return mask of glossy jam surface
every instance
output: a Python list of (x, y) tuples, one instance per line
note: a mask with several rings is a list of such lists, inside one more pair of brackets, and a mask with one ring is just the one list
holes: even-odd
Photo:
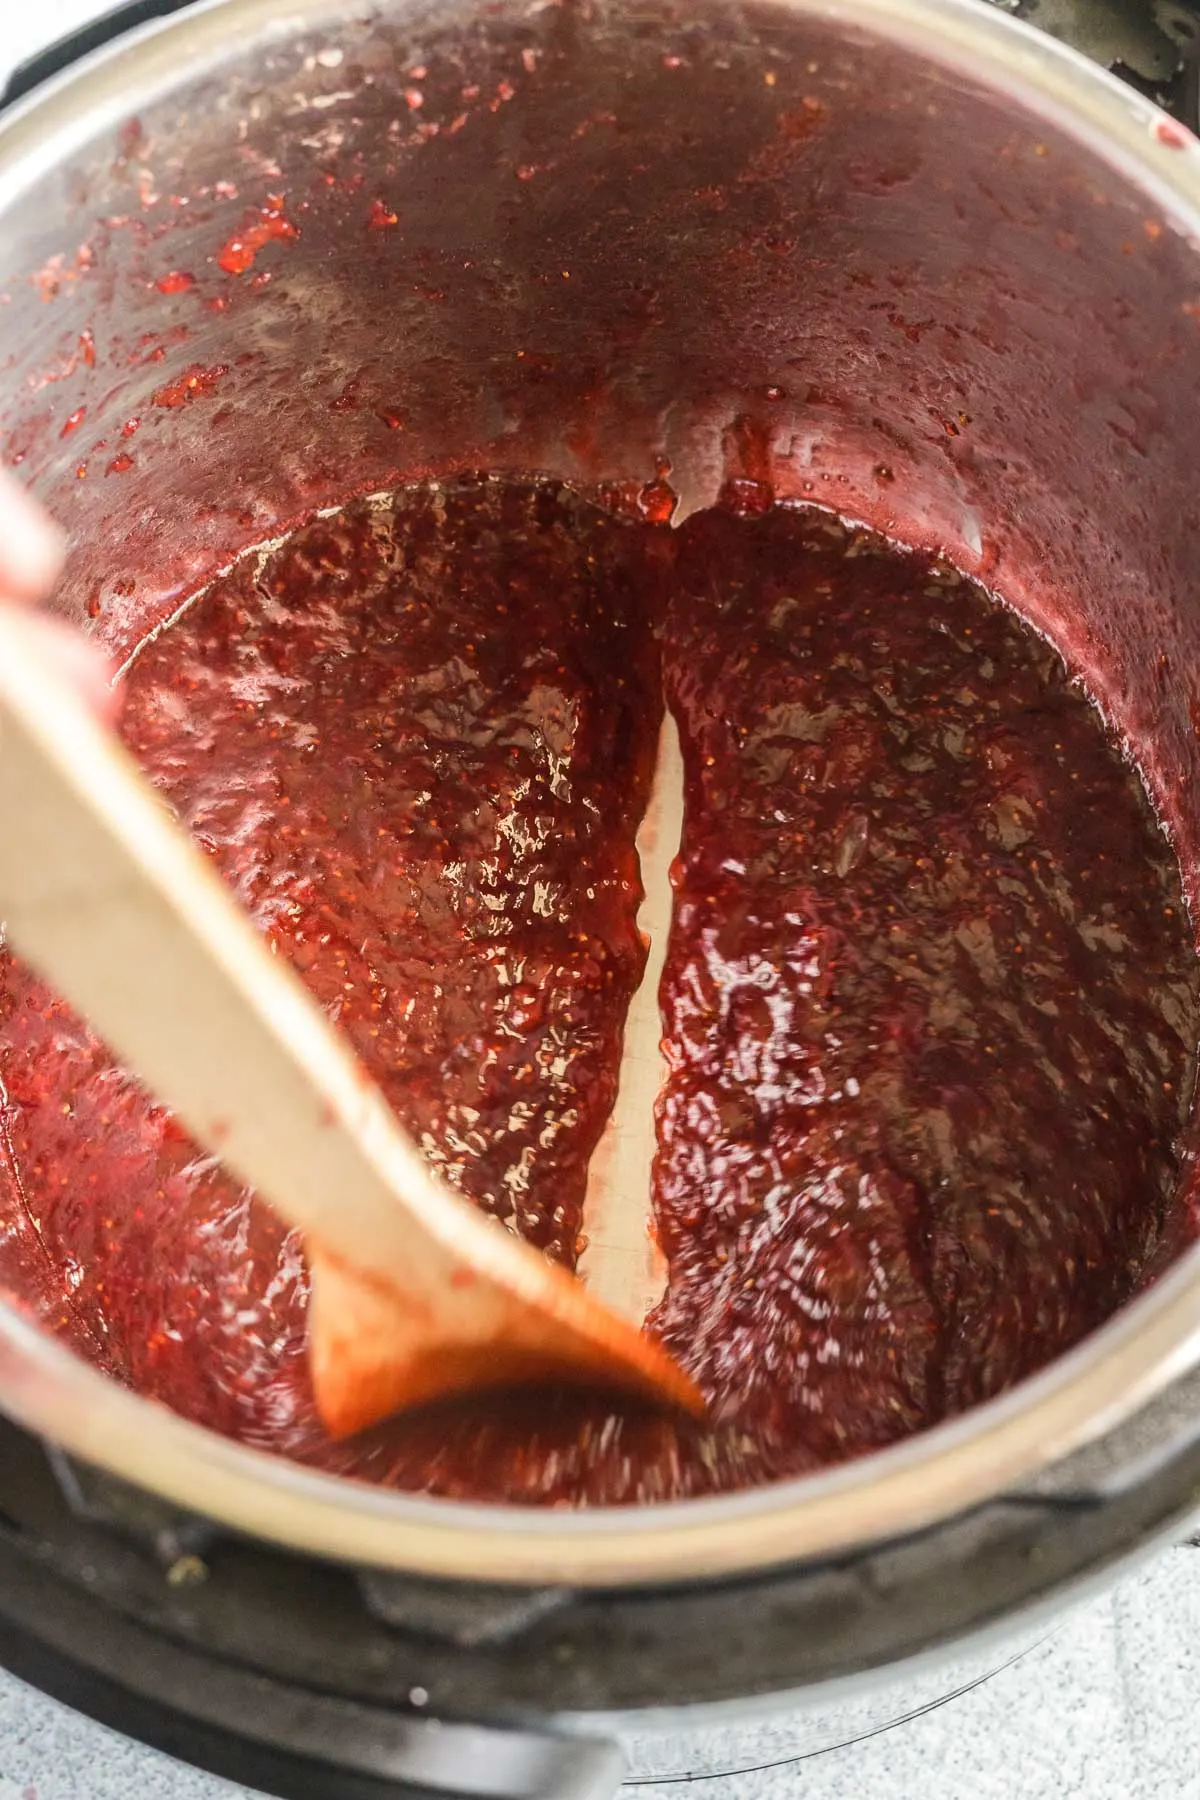
[[(261, 563), (244, 562), (138, 654), (126, 680), (121, 733), (279, 953), (296, 966), (441, 1171), (485, 1209), (557, 1259), (574, 1264), (588, 1157), (611, 1106), (622, 1018), (645, 958), (633, 921), (640, 893), (632, 841), (645, 801), (661, 704), (655, 645), (624, 568), (632, 534), (552, 490), (506, 489), (485, 481), (312, 523)], [(9, 964), (3, 977), (3, 1069), (12, 1164), (42, 1244), (103, 1358), (137, 1387), (220, 1429), (266, 1444), (306, 1443), (311, 1435), (303, 1343), (306, 1278), (298, 1246), (115, 1067), (79, 1020)]]
[(997, 1393), (1074, 1342), (1128, 1298), (1158, 1244), (1177, 1185), (1176, 1141), (1188, 1115), (1197, 1024), (1197, 971), (1175, 863), (1139, 786), (1051, 647), (964, 577), (825, 518), (777, 511), (755, 520), (699, 516), (681, 534), (663, 643), (668, 690), (688, 753), (688, 818), (663, 997), (673, 1066), (661, 1113), (657, 1200), (671, 1283), (656, 1325), (779, 1462), (828, 1461), (870, 1448)]
[(576, 1259), (588, 1161), (612, 1104), (624, 1013), (642, 967), (635, 850), (665, 687), (685, 744), (687, 811), (662, 1003), (668, 1063), (652, 1192), (669, 1287), (651, 1322), (714, 1399), (711, 1430), (564, 1393), (490, 1397), (394, 1422), (352, 1443), (328, 1444), (313, 1418), (304, 1358), (305, 1270), (299, 1247), (114, 1066), (80, 1021), (9, 960), (0, 965), (6, 1163), (0, 1167), (0, 1276), (113, 1374), (223, 1432), (348, 1473), (438, 1494), (566, 1505), (670, 1498), (770, 1481), (888, 1443), (1004, 1389), (1098, 1325), (1136, 1289), (1180, 1220), (1178, 1145), (1190, 1105), (1200, 983), (1176, 865), (1139, 783), (1050, 646), (961, 575), (813, 512), (702, 513), (678, 531), (617, 522), (558, 489), (475, 480), (354, 507), (235, 567), (140, 650), (126, 679), (125, 737), (276, 947), (299, 969), (443, 1171), (481, 1206), (563, 1262)]

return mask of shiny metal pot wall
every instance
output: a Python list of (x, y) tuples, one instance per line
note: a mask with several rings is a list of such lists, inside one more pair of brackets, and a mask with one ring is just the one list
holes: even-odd
[[(121, 652), (231, 555), (312, 509), (407, 477), (478, 467), (547, 471), (633, 500), (665, 457), (685, 512), (739, 480), (834, 505), (911, 541), (937, 543), (1016, 602), (1063, 644), (1138, 750), (1178, 844), (1193, 895), (1200, 886), (1200, 582), (1195, 555), (1200, 457), (1200, 148), (1144, 102), (1061, 48), (966, 0), (762, 0), (752, 4), (383, 5), (350, 11), (332, 0), (221, 0), (124, 41), (22, 105), (0, 125), (0, 413), (5, 454), (72, 533), (62, 604)], [(0, 1393), (21, 1421), (168, 1498), (294, 1547), (430, 1575), (596, 1587), (760, 1570), (917, 1529), (1030, 1480), (1147, 1403), (1200, 1357), (1200, 1265), (1190, 1256), (1152, 1292), (1051, 1370), (968, 1418), (832, 1474), (718, 1501), (572, 1517), (409, 1499), (323, 1478), (209, 1437), (88, 1371), (12, 1311), (0, 1312)]]

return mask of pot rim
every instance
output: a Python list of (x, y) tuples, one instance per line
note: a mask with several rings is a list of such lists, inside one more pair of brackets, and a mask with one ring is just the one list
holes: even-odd
[[(1049, 1466), (1109, 1432), (1200, 1362), (1200, 1244), (1185, 1254), (1156, 1285), (1046, 1370), (960, 1418), (835, 1469), (730, 1496), (580, 1512), (483, 1505), (402, 1494), (316, 1471), (234, 1443), (134, 1393), (88, 1366), (11, 1307), (0, 1304), (0, 1399), (10, 1416), (68, 1451), (181, 1507), (291, 1550), (423, 1576), (502, 1584), (602, 1587), (650, 1585), (750, 1574), (910, 1535), (1030, 1483)], [(1153, 200), (1173, 229), (1200, 251), (1200, 144), (1148, 101), (1065, 46), (978, 0), (767, 0), (781, 12), (838, 20), (872, 29), (992, 87), (1069, 133)], [(206, 0), (199, 6), (131, 31), (37, 90), (0, 119), (0, 213), (103, 130), (124, 122), (131, 110), (223, 60), (234, 40), (247, 51), (335, 20), (334, 0), (294, 0), (281, 17), (275, 0)]]

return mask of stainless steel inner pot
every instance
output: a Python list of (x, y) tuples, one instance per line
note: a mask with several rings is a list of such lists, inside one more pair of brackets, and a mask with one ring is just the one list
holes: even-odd
[[(70, 531), (72, 554), (58, 603), (122, 652), (237, 551), (319, 507), (405, 479), (473, 468), (542, 471), (635, 494), (665, 457), (684, 512), (711, 501), (726, 480), (770, 481), (778, 495), (827, 502), (913, 543), (935, 543), (1018, 605), (1063, 646), (1136, 750), (1178, 845), (1192, 899), (1200, 898), (1200, 576), (1196, 556), (1200, 454), (1200, 144), (1080, 57), (970, 0), (564, 1), (395, 0), (348, 9), (338, 0), (217, 0), (130, 37), (45, 88), (0, 122), (0, 414), (5, 458)], [(14, 1307), (0, 1309), (0, 1395), (14, 1417), (95, 1464), (235, 1527), (301, 1550), (419, 1574), (508, 1583), (672, 1583), (773, 1567), (897, 1538), (1029, 1482), (1141, 1409), (1200, 1360), (1200, 1262), (1192, 1251), (1142, 1298), (1054, 1367), (970, 1416), (834, 1472), (730, 1498), (571, 1516), (410, 1498), (310, 1473), (194, 1428), (85, 1367)]]

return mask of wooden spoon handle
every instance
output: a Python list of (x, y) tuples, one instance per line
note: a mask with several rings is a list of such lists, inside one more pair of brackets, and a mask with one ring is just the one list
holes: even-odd
[(211, 1150), (315, 1245), (328, 1273), (320, 1313), (323, 1354), (313, 1365), (319, 1384), (369, 1325), (390, 1375), (328, 1422), (344, 1430), (439, 1390), (506, 1378), (497, 1344), (511, 1344), (513, 1372), (571, 1372), (664, 1395), (696, 1411), (696, 1391), (663, 1353), (586, 1295), (583, 1289), (437, 1181), (369, 1078), (294, 973), (275, 957), (111, 732), (90, 715), (45, 657), (40, 640), (18, 613), (0, 611), (0, 911), (11, 944), (80, 1010), (115, 1051)]
[(370, 1269), (407, 1255), (411, 1239), (395, 1189), (423, 1200), (431, 1178), (421, 1158), (393, 1122), (382, 1100), (293, 973), (268, 952), (263, 941), (111, 732), (91, 717), (51, 667), (19, 614), (0, 613), (0, 905), (10, 943), (84, 1013), (110, 1045), (184, 1121), (192, 1134), (264, 1195), (290, 1223), (315, 1234), (344, 1259)]

